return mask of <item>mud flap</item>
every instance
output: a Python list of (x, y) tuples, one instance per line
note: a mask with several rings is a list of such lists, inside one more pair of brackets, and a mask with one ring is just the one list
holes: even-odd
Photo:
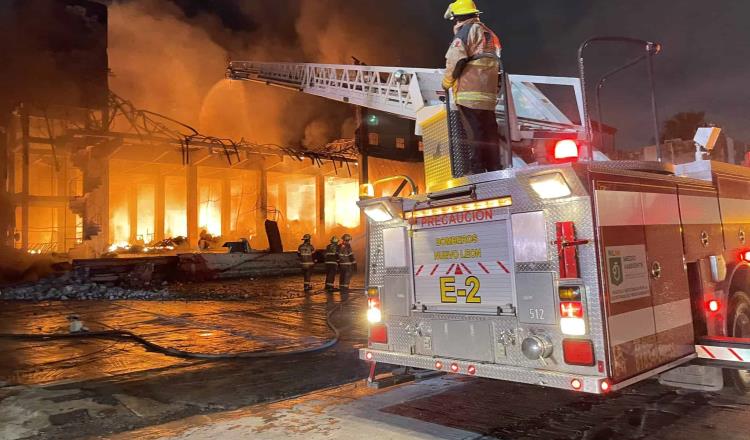
[(715, 392), (723, 389), (724, 383), (722, 369), (717, 367), (698, 365), (688, 365), (675, 368), (659, 375), (659, 383), (666, 386), (701, 391)]

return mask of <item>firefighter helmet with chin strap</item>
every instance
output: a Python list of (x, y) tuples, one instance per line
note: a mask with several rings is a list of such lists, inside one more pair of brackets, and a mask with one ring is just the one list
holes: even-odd
[(452, 20), (456, 18), (454, 17), (461, 16), (479, 14), (482, 12), (477, 9), (476, 3), (472, 0), (457, 0), (451, 3), (445, 13), (444, 18), (448, 20)]

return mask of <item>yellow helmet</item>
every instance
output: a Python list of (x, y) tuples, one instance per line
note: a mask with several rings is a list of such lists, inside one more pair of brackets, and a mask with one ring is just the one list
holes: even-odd
[(457, 16), (477, 14), (482, 13), (477, 8), (476, 3), (472, 0), (457, 0), (450, 4), (444, 16), (445, 19), (452, 20)]

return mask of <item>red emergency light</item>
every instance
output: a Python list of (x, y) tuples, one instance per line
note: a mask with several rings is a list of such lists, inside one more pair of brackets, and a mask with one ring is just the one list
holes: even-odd
[(718, 300), (709, 300), (707, 304), (707, 308), (709, 311), (714, 313), (719, 311), (720, 307), (720, 304)]
[(573, 140), (569, 139), (559, 140), (555, 145), (553, 154), (556, 161), (577, 160), (579, 157), (579, 147), (577, 143)]
[(746, 251), (741, 252), (740, 257), (742, 261), (750, 263), (750, 250)]

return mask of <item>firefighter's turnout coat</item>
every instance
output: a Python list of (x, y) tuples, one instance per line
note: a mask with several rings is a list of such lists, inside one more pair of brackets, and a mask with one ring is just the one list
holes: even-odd
[(298, 251), (298, 255), (300, 256), (301, 264), (305, 269), (310, 268), (314, 265), (314, 261), (313, 256), (315, 249), (312, 244), (308, 242), (304, 242), (299, 246)]
[(501, 45), (498, 37), (486, 26), (477, 17), (457, 24), (454, 28), (455, 36), (446, 55), (446, 68), (443, 85), (446, 89), (453, 88), (457, 105), (479, 110), (495, 110), (499, 89), (499, 80)]

